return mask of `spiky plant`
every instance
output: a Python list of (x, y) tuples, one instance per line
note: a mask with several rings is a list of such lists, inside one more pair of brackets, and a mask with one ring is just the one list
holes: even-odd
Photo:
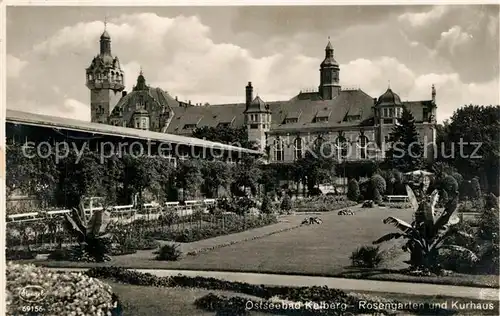
[(479, 260), (474, 252), (464, 247), (447, 243), (447, 239), (457, 234), (459, 234), (467, 238), (474, 238), (465, 232), (457, 230), (455, 225), (459, 223), (459, 219), (454, 213), (457, 208), (457, 198), (452, 199), (447, 203), (443, 212), (439, 216), (436, 211), (436, 204), (439, 198), (437, 189), (429, 196), (423, 196), (419, 204), (413, 191), (410, 187), (406, 186), (407, 193), (409, 197), (412, 207), (415, 212), (415, 219), (411, 224), (392, 216), (385, 219), (383, 223), (393, 225), (401, 231), (387, 234), (372, 243), (377, 244), (394, 239), (405, 238), (407, 241), (402, 250), (410, 252), (410, 260), (406, 262), (413, 268), (418, 269), (420, 268), (431, 271), (435, 271), (440, 270), (438, 259), (438, 254), (441, 249), (447, 249), (460, 252), (467, 255), (473, 261)]
[(86, 257), (92, 261), (101, 262), (109, 260), (108, 254), (112, 235), (108, 231), (108, 227), (110, 223), (110, 212), (105, 209), (95, 211), (88, 222), (85, 221), (83, 206), (81, 203), (78, 209), (74, 208), (70, 214), (65, 214), (66, 226), (68, 228), (72, 235), (76, 237), (80, 246), (81, 256)]

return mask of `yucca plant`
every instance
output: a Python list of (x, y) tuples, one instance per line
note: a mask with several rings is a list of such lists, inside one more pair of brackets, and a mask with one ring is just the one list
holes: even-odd
[(441, 249), (448, 249), (453, 251), (457, 251), (468, 256), (473, 261), (478, 261), (477, 255), (472, 251), (464, 247), (447, 243), (447, 239), (458, 233), (466, 238), (474, 238), (471, 235), (457, 229), (456, 226), (460, 220), (454, 213), (457, 208), (458, 198), (452, 199), (447, 203), (443, 212), (439, 215), (436, 210), (436, 204), (439, 198), (437, 189), (429, 196), (423, 196), (419, 204), (413, 191), (410, 187), (406, 186), (407, 193), (411, 203), (412, 207), (415, 212), (414, 220), (411, 224), (392, 216), (385, 219), (384, 223), (396, 226), (400, 231), (387, 234), (372, 243), (377, 244), (394, 239), (403, 238), (407, 239), (407, 243), (403, 247), (403, 251), (410, 251), (410, 260), (406, 262), (414, 269), (423, 269), (431, 271), (435, 271), (440, 270), (438, 259), (438, 254)]
[(111, 219), (109, 211), (104, 209), (95, 211), (88, 222), (85, 221), (83, 205), (81, 203), (78, 209), (74, 208), (70, 214), (65, 214), (66, 221), (66, 225), (72, 235), (76, 237), (80, 246), (81, 256), (86, 257), (91, 261), (102, 262), (109, 260), (107, 254), (110, 250), (111, 239), (111, 235), (108, 231), (108, 227)]

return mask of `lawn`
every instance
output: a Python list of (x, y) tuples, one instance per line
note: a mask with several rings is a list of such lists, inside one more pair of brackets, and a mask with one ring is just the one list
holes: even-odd
[[(392, 226), (383, 224), (382, 220), (389, 216), (396, 216), (404, 220), (411, 221), (412, 211), (408, 209), (375, 208), (371, 209), (356, 208), (355, 216), (340, 216), (335, 212), (324, 213), (318, 216), (324, 221), (321, 225), (304, 226), (252, 241), (247, 241), (218, 249), (195, 256), (188, 256), (177, 262), (168, 262), (156, 261), (151, 251), (142, 251), (132, 255), (116, 257), (110, 262), (97, 265), (111, 265), (133, 268), (238, 271), (314, 275), (401, 281), (477, 286), (498, 287), (498, 276), (458, 274), (444, 277), (416, 277), (395, 273), (395, 270), (407, 267), (402, 261), (408, 259), (408, 254), (401, 250), (401, 241), (383, 244), (382, 248), (393, 253), (380, 269), (365, 270), (351, 267), (349, 257), (358, 246), (367, 245), (384, 234), (396, 230)], [(57, 262), (35, 260), (35, 263), (55, 267), (90, 267), (96, 265), (91, 263)], [(304, 217), (296, 215), (299, 220)]]

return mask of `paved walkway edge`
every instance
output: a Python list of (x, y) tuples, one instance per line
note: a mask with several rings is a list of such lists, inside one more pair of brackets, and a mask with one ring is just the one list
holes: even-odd
[[(427, 296), (443, 296), (481, 300), (499, 300), (499, 289), (470, 287), (460, 286), (416, 283), (370, 280), (327, 277), (284, 275), (257, 273), (203, 271), (183, 270), (164, 270), (142, 269), (130, 269), (143, 273), (149, 273), (160, 277), (177, 275), (209, 277), (236, 282), (243, 282), (251, 284), (259, 284), (281, 286), (325, 286), (346, 291), (355, 291), (380, 292)], [(47, 268), (51, 270), (72, 271), (85, 271), (88, 269), (78, 268)]]

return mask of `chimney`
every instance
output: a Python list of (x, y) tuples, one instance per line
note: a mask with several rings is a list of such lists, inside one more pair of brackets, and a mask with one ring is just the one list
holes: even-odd
[(253, 90), (252, 83), (250, 82), (248, 82), (248, 85), (246, 87), (246, 107), (248, 108), (253, 99)]
[(188, 103), (188, 105), (191, 105), (191, 100), (189, 100)]
[(178, 101), (178, 96), (175, 96), (175, 100)]
[(122, 91), (122, 97), (125, 97), (127, 95), (127, 91)]

